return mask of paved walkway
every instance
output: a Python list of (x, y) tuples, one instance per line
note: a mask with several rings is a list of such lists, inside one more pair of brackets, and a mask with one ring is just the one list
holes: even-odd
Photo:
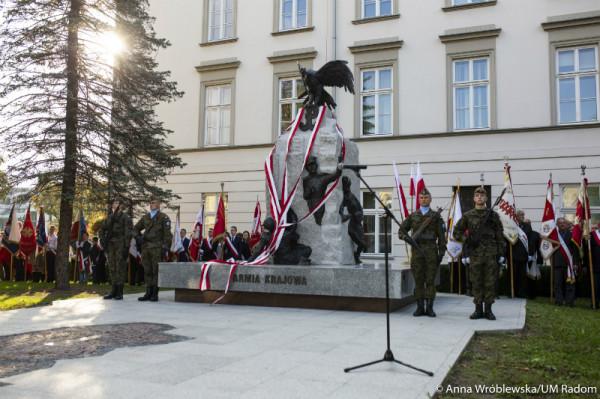
[(171, 344), (118, 349), (102, 356), (58, 361), (52, 368), (30, 372), (1, 380), (0, 397), (4, 399), (51, 398), (105, 398), (109, 399), (194, 398), (278, 398), (342, 398), (426, 398), (433, 394), (476, 330), (511, 330), (523, 328), (525, 320), (525, 300), (502, 299), (495, 304), (496, 321), (467, 319), (473, 307), (470, 298), (453, 295), (440, 295), (436, 303), (437, 318), (412, 318), (414, 305), (391, 314), (391, 346), (396, 358), (434, 372), (434, 378), (388, 362), (345, 374), (343, 368), (382, 358), (386, 343), (385, 315), (372, 313), (177, 303), (173, 301), (173, 293), (161, 292), (161, 301), (157, 303), (140, 303), (131, 295), (121, 302), (90, 299), (59, 301), (52, 306), (4, 312), (0, 312), (0, 335), (67, 326), (131, 322), (151, 322), (166, 323), (177, 327), (172, 331), (195, 339)]

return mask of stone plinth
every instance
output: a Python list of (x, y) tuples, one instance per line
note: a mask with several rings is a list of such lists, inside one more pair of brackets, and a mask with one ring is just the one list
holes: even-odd
[[(313, 216), (300, 223), (297, 230), (300, 237), (299, 242), (312, 248), (311, 260), (313, 264), (326, 265), (354, 264), (353, 252), (354, 246), (347, 232), (347, 222), (342, 225), (339, 210), (343, 197), (341, 180), (326, 204), (324, 204), (325, 211), (321, 226), (317, 225)], [(336, 120), (332, 117), (331, 112), (327, 111), (316, 138), (311, 154), (317, 158), (319, 165), (319, 173), (335, 173), (342, 147), (342, 140), (336, 130)], [(298, 176), (304, 177), (308, 173), (301, 169), (311, 132), (298, 129), (293, 141), (287, 158), (288, 184), (290, 191)], [(281, 136), (277, 139), (274, 161), (274, 174), (276, 187), (280, 193), (284, 159), (289, 133)], [(291, 207), (300, 218), (308, 213), (308, 206), (303, 197), (303, 185), (300, 179), (297, 192)], [(358, 146), (353, 142), (344, 138), (346, 149), (345, 164), (358, 164)], [(344, 170), (343, 175), (351, 179), (353, 193), (360, 199), (360, 181), (352, 171)]]
[[(385, 271), (383, 263), (370, 265), (350, 266), (317, 265), (305, 266), (271, 265), (257, 266), (239, 266), (237, 270), (229, 292), (222, 303), (230, 303), (265, 306), (300, 307), (371, 311), (385, 311)], [(213, 265), (210, 271), (211, 291), (199, 291), (201, 263), (161, 263), (159, 269), (159, 286), (176, 290), (175, 299), (179, 301), (202, 302), (209, 302), (220, 296), (225, 288), (229, 271), (229, 266)], [(393, 268), (389, 271), (391, 307), (396, 309), (411, 301), (414, 287), (414, 283), (409, 268)]]

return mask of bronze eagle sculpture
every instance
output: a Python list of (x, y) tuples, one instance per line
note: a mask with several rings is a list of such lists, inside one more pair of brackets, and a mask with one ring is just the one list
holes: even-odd
[(337, 105), (332, 97), (323, 87), (328, 86), (342, 87), (354, 95), (354, 77), (347, 65), (347, 61), (338, 60), (328, 62), (318, 70), (307, 69), (299, 65), (298, 66), (304, 84), (305, 90), (298, 98), (302, 98), (306, 97), (303, 103), (304, 107), (327, 105), (331, 109), (335, 109)]

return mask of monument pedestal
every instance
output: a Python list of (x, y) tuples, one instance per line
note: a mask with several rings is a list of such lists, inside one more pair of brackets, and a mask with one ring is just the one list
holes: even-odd
[[(282, 265), (244, 266), (238, 267), (228, 293), (219, 303), (259, 306), (289, 307), (362, 311), (385, 312), (385, 269), (383, 263), (357, 266), (335, 265), (292, 266)], [(199, 291), (201, 263), (161, 263), (159, 267), (159, 287), (175, 288), (175, 300), (183, 302), (212, 302), (223, 294), (229, 273), (229, 266), (213, 265), (210, 270), (211, 291)], [(390, 269), (390, 299), (391, 311), (413, 302), (414, 282), (409, 268), (395, 268)]]

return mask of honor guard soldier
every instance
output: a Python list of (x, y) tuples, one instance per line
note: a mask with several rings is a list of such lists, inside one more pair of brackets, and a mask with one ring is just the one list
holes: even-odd
[(486, 206), (487, 194), (483, 187), (478, 187), (474, 193), (474, 200), (475, 208), (465, 213), (455, 226), (453, 234), (453, 238), (458, 241), (463, 242), (468, 252), (470, 260), (470, 273), (472, 294), (474, 298), (475, 310), (470, 319), (480, 319), (484, 317), (490, 320), (496, 319), (492, 311), (492, 306), (496, 296), (496, 286), (499, 263), (504, 263), (505, 243), (503, 235), (503, 228), (498, 214)]
[(164, 213), (160, 211), (160, 201), (156, 198), (152, 198), (150, 202), (150, 212), (144, 214), (134, 227), (134, 232), (135, 236), (141, 235), (143, 230), (142, 243), (142, 250), (141, 254), (146, 286), (146, 294), (138, 299), (140, 301), (158, 301), (158, 264), (162, 259), (163, 254), (168, 251), (172, 240), (171, 225), (169, 217)]
[(129, 244), (132, 234), (132, 220), (124, 211), (124, 206), (119, 199), (115, 199), (112, 203), (111, 211), (105, 220), (102, 225), (100, 234), (101, 238), (101, 245), (106, 251), (109, 275), (112, 286), (111, 294), (104, 296), (104, 299), (111, 299), (122, 300), (125, 276), (127, 271), (127, 260)]
[(443, 220), (439, 212), (435, 212), (430, 209), (431, 194), (425, 187), (419, 194), (420, 208), (403, 221), (399, 229), (400, 240), (408, 237), (409, 230), (413, 232), (412, 238), (418, 245), (418, 249), (413, 247), (411, 254), (411, 269), (415, 282), (415, 295), (417, 302), (417, 308), (412, 316), (421, 316), (426, 315), (430, 317), (436, 317), (433, 307), (436, 292), (435, 285), (435, 278), (441, 261), (446, 251), (445, 229)]

